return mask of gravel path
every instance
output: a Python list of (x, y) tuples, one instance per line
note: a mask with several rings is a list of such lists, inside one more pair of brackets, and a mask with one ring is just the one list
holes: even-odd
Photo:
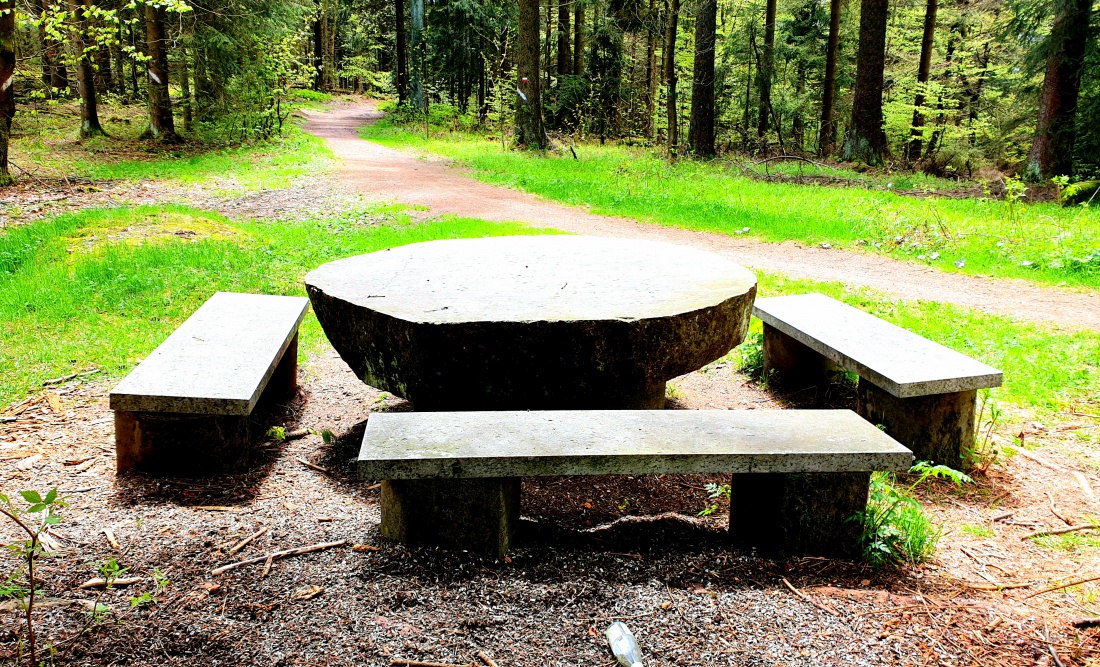
[(338, 107), (325, 112), (307, 112), (306, 130), (326, 139), (341, 163), (340, 173), (345, 183), (368, 196), (428, 207), (432, 215), (451, 214), (503, 221), (521, 221), (578, 233), (662, 240), (711, 250), (752, 268), (799, 278), (841, 282), (853, 286), (862, 286), (909, 299), (943, 301), (1033, 321), (1052, 323), (1063, 328), (1100, 330), (1100, 294), (1094, 291), (1078, 291), (1042, 286), (1023, 280), (992, 278), (946, 273), (918, 264), (865, 253), (804, 247), (792, 242), (776, 243), (642, 223), (628, 219), (594, 215), (579, 208), (554, 203), (529, 194), (476, 181), (446, 162), (388, 148), (357, 138), (357, 128), (383, 117), (374, 101)]

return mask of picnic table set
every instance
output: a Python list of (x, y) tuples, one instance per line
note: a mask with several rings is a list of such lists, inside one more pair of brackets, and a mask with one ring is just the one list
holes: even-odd
[[(522, 477), (571, 475), (719, 473), (730, 475), (730, 535), (733, 545), (778, 555), (852, 556), (859, 552), (859, 527), (847, 519), (865, 507), (871, 472), (908, 470), (915, 458), (956, 466), (973, 441), (976, 390), (1001, 385), (1001, 372), (821, 294), (757, 299), (754, 274), (714, 253), (666, 243), (600, 237), (544, 235), (431, 241), (324, 263), (305, 277), (307, 298), (217, 293), (112, 391), (118, 468), (179, 477), (247, 471), (257, 431), (251, 415), (259, 404), (287, 401), (297, 390), (297, 330), (310, 305), (340, 358), (368, 385), (410, 400), (414, 412), (371, 414), (358, 459), (360, 479), (381, 481), (381, 533), (407, 544), (459, 548), (501, 557), (512, 547), (521, 507)], [(752, 315), (762, 319), (765, 373), (785, 390), (820, 385), (839, 369), (859, 374), (856, 410), (665, 410), (666, 382), (720, 359), (745, 340)]]

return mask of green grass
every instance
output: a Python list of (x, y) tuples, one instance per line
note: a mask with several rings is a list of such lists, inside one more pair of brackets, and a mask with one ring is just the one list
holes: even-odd
[[(363, 211), (349, 211), (339, 217), (289, 222), (233, 222), (215, 213), (179, 206), (143, 207), (87, 210), (0, 232), (0, 351), (0, 406), (40, 389), (43, 380), (96, 366), (105, 372), (97, 378), (122, 376), (155, 347), (214, 292), (219, 290), (304, 295), (303, 275), (330, 260), (414, 242), (448, 238), (546, 233), (523, 225), (453, 218), (422, 224), (409, 224), (407, 216), (379, 207), (372, 215), (389, 217), (389, 225), (359, 224)], [(317, 349), (325, 339), (312, 315), (301, 328), (302, 355)]]
[(992, 200), (906, 197), (888, 191), (759, 182), (735, 173), (719, 162), (678, 161), (671, 164), (655, 151), (619, 146), (581, 145), (576, 161), (569, 152), (542, 154), (503, 150), (498, 137), (438, 130), (428, 139), (415, 127), (405, 128), (385, 121), (362, 129), (360, 136), (389, 146), (414, 148), (451, 157), (472, 168), (478, 179), (538, 194), (568, 204), (589, 205), (595, 213), (624, 216), (659, 224), (734, 235), (746, 234), (770, 241), (794, 240), (806, 243), (858, 248), (922, 262), (943, 270), (1100, 287), (1100, 207), (1063, 209), (1054, 204), (1018, 205), (1011, 209), (1005, 202)]

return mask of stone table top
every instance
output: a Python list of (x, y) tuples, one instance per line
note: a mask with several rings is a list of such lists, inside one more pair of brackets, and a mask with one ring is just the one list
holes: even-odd
[(306, 287), (321, 325), (340, 355), (365, 382), (413, 401), (416, 409), (463, 409), (581, 407), (654, 407), (663, 400), (664, 383), (724, 355), (745, 338), (757, 281), (751, 272), (712, 253), (659, 242), (581, 236), (543, 235), (436, 241), (413, 244), (331, 262), (306, 275)]

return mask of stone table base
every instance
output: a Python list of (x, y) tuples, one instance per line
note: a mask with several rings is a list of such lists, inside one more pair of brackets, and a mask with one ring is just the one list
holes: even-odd
[(842, 472), (838, 473), (755, 473), (733, 474), (731, 482), (730, 519), (730, 536), (734, 545), (741, 548), (754, 548), (766, 556), (794, 556), (807, 554), (826, 557), (857, 558), (861, 551), (861, 525), (850, 518), (866, 509), (871, 472)]
[(510, 547), (518, 524), (520, 512), (520, 478), (481, 478), (473, 479), (388, 480), (381, 482), (381, 531), (383, 536), (400, 541), (409, 546), (440, 546), (465, 550), (502, 559)]
[(857, 413), (872, 423), (884, 425), (886, 433), (913, 451), (917, 460), (925, 460), (959, 469), (962, 465), (964, 455), (972, 449), (974, 441), (976, 390), (905, 398), (898, 398), (876, 386), (860, 379), (857, 393)]

